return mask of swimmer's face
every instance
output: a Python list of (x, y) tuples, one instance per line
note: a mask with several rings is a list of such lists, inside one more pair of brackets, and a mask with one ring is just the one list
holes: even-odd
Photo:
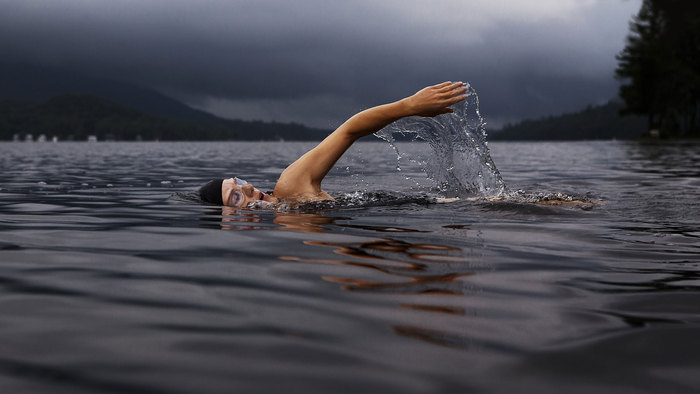
[(250, 203), (257, 201), (277, 202), (277, 201), (274, 197), (264, 193), (241, 179), (235, 178), (224, 179), (222, 183), (222, 200), (224, 205), (238, 208), (245, 207)]

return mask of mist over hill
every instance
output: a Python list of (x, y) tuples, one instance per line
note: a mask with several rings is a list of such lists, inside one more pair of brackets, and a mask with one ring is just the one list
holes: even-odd
[(23, 140), (27, 134), (39, 135), (43, 134), (50, 138), (84, 140), (91, 134), (102, 140), (268, 140), (321, 140), (330, 131), (311, 128), (298, 124), (223, 119), (209, 113), (192, 108), (153, 90), (117, 81), (97, 79), (56, 69), (23, 64), (0, 64), (0, 139), (9, 140), (16, 135)]

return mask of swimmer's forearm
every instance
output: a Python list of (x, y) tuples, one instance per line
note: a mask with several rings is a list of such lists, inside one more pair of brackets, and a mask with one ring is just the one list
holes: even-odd
[(404, 117), (416, 115), (430, 117), (452, 112), (449, 106), (466, 99), (467, 87), (461, 82), (445, 82), (440, 84), (424, 88), (413, 95), (392, 103), (382, 105), (365, 110), (355, 115), (338, 128), (337, 132), (346, 133), (355, 140), (378, 131), (391, 123)]
[(405, 99), (391, 103), (382, 105), (365, 110), (353, 116), (340, 126), (336, 132), (342, 133), (346, 133), (354, 140), (375, 133), (393, 122), (405, 117), (414, 115)]

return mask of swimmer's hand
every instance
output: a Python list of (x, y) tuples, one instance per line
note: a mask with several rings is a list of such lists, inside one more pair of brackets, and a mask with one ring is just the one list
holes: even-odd
[(450, 113), (454, 111), (448, 107), (466, 99), (467, 88), (463, 82), (457, 82), (453, 83), (448, 81), (432, 86), (427, 87), (419, 91), (413, 95), (402, 100), (411, 115), (429, 117), (433, 117), (441, 114)]

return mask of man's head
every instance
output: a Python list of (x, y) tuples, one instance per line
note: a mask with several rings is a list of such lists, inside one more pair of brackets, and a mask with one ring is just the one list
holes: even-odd
[(202, 187), (199, 191), (200, 198), (204, 201), (218, 205), (224, 205), (239, 208), (247, 206), (249, 203), (257, 201), (275, 202), (277, 201), (273, 196), (266, 194), (255, 188), (242, 179), (236, 178), (231, 178), (227, 179), (216, 179), (209, 182)]

